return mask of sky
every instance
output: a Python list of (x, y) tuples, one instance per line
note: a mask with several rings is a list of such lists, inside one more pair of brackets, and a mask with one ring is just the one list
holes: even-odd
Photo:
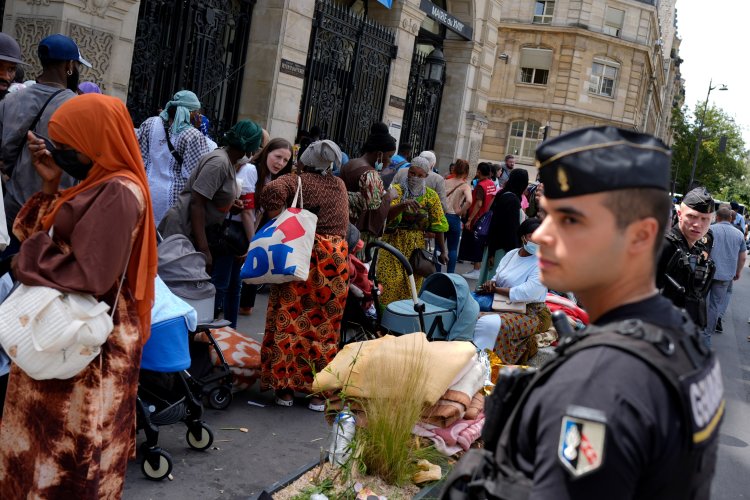
[[(746, 146), (750, 148), (750, 65), (745, 51), (748, 45), (748, 19), (750, 19), (750, 2), (745, 0), (713, 0), (709, 2), (703, 2), (699, 0), (678, 0), (676, 4), (678, 35), (682, 40), (680, 47), (680, 56), (684, 61), (681, 66), (682, 77), (685, 81), (686, 93), (686, 103), (692, 110), (698, 100), (705, 101), (711, 79), (716, 89), (710, 93), (710, 102), (734, 117), (736, 123), (741, 127)], [(720, 84), (725, 84), (729, 90), (719, 91)]]

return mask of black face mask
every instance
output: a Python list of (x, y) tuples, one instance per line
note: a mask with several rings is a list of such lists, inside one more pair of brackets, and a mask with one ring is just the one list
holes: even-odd
[(65, 172), (75, 179), (81, 181), (85, 179), (93, 166), (93, 163), (84, 164), (78, 158), (77, 151), (71, 149), (69, 150), (64, 150), (53, 148), (50, 152), (55, 163)]

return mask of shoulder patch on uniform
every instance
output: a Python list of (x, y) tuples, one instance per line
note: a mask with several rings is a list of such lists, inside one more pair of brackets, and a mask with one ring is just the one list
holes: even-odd
[(562, 420), (560, 439), (558, 447), (558, 458), (567, 471), (574, 477), (579, 477), (594, 471), (602, 465), (604, 459), (606, 436), (606, 418), (601, 411), (583, 407), (571, 406), (567, 410)]

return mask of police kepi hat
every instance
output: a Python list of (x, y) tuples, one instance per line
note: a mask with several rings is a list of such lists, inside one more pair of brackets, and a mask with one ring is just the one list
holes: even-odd
[(545, 196), (552, 199), (578, 196), (616, 190), (639, 188), (652, 188), (667, 191), (670, 180), (670, 167), (671, 151), (661, 140), (649, 135), (609, 126), (577, 129), (544, 142), (535, 150), (540, 181), (544, 184)]
[(682, 203), (690, 208), (702, 213), (708, 214), (715, 212), (715, 203), (710, 193), (704, 187), (698, 187), (688, 192), (684, 197)]
[(54, 34), (45, 38), (39, 43), (38, 52), (40, 59), (45, 58), (49, 60), (60, 61), (77, 61), (90, 68), (93, 66), (85, 59), (81, 55), (78, 47), (74, 40), (62, 34)]
[(25, 64), (21, 58), (22, 56), (20, 47), (16, 40), (10, 36), (4, 33), (0, 33), (0, 60), (18, 64)]

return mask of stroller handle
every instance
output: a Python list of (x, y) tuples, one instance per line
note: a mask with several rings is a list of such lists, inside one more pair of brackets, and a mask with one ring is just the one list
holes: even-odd
[(381, 241), (377, 240), (368, 243), (365, 249), (365, 254), (368, 261), (370, 261), (370, 269), (368, 274), (369, 280), (374, 280), (375, 276), (379, 249), (382, 249), (392, 254), (400, 263), (406, 271), (413, 302), (416, 306), (419, 302), (414, 276), (413, 269), (408, 259), (397, 249), (391, 245)]

